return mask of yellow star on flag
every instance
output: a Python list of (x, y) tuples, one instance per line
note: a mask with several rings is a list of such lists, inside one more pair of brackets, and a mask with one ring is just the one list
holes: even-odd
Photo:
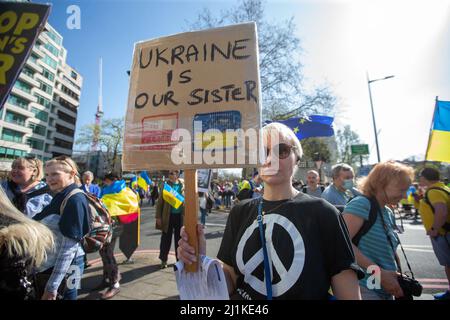
[(305, 118), (301, 118), (299, 121), (299, 123), (303, 124), (303, 123), (307, 121)]
[(293, 130), (293, 131), (296, 135), (299, 130), (298, 126), (297, 128), (296, 126)]

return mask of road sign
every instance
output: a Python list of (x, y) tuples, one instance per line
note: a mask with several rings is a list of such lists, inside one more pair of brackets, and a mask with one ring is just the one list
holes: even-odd
[(352, 155), (365, 155), (369, 154), (368, 144), (361, 144), (359, 145), (351, 145), (351, 151)]

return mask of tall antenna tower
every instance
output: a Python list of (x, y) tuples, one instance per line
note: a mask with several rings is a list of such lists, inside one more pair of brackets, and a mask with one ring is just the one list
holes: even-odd
[(99, 137), (100, 133), (101, 119), (103, 115), (102, 98), (102, 58), (100, 58), (99, 67), (99, 97), (98, 102), (97, 111), (95, 115), (95, 123), (94, 134), (91, 149), (91, 151), (98, 151), (98, 147)]

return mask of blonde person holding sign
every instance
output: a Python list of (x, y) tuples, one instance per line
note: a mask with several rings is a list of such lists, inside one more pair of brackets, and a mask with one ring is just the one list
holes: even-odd
[[(174, 234), (175, 246), (175, 252), (177, 251), (178, 243), (180, 236), (180, 230), (183, 224), (184, 204), (182, 204), (176, 208), (172, 206), (173, 202), (165, 199), (165, 185), (163, 184), (161, 188), (161, 192), (162, 196), (158, 198), (156, 210), (156, 228), (162, 231), (160, 245), (160, 251), (159, 258), (161, 261), (161, 267), (162, 269), (167, 267), (167, 261), (172, 241), (172, 233)], [(183, 180), (179, 178), (180, 171), (176, 170), (171, 170), (169, 173), (169, 179), (164, 183), (167, 184), (179, 194), (182, 195), (184, 192), (184, 184)]]
[[(230, 212), (217, 258), (222, 261), (230, 298), (243, 299), (328, 299), (330, 285), (337, 299), (360, 299), (357, 274), (361, 270), (356, 266), (355, 258), (344, 222), (338, 211), (326, 201), (303, 194), (292, 187), (292, 180), (296, 164), (302, 156), (302, 150), (299, 140), (289, 128), (279, 123), (271, 123), (263, 128), (263, 140), (268, 156), (260, 172), (265, 188), (263, 196), (257, 199), (247, 199), (234, 206)], [(196, 261), (195, 251), (188, 243), (188, 237), (183, 227), (178, 249), (178, 256), (186, 265)], [(200, 256), (206, 253), (206, 242), (202, 225), (197, 227)], [(271, 166), (274, 161), (279, 161), (279, 169), (269, 173)]]

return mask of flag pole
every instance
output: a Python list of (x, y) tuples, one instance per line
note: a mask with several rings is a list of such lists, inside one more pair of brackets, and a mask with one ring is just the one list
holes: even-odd
[(429, 133), (429, 137), (427, 145), (427, 147), (425, 155), (424, 166), (426, 165), (427, 161), (427, 156), (429, 151), (431, 140), (431, 136), (433, 129), (435, 117), (438, 101), (438, 96), (436, 96), (435, 101), (435, 106), (434, 108), (432, 120)]

